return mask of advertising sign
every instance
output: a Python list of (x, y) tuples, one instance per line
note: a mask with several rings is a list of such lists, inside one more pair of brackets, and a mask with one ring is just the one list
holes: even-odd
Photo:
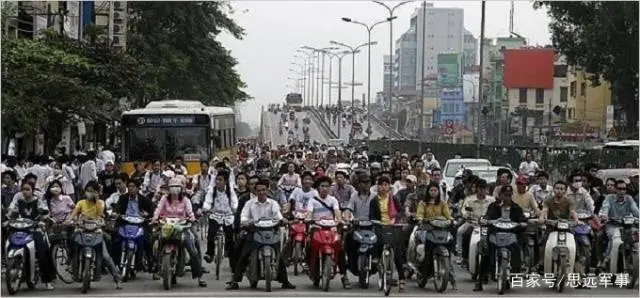
[(437, 60), (438, 68), (438, 86), (441, 88), (450, 88), (461, 87), (462, 82), (460, 68), (460, 63), (459, 54), (455, 53), (447, 53), (445, 54), (438, 54)]

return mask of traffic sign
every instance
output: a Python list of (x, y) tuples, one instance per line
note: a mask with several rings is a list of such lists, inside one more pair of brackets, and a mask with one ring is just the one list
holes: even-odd
[(447, 120), (445, 120), (445, 126), (448, 128), (452, 128), (454, 123), (453, 120), (449, 119)]
[(454, 131), (453, 127), (446, 127), (445, 130), (445, 134), (448, 135), (452, 135)]

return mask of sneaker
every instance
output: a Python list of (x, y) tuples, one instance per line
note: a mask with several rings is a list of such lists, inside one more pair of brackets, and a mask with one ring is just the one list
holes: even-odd
[(45, 289), (48, 290), (54, 290), (54, 287), (52, 283), (45, 283), (44, 286)]
[(225, 290), (238, 290), (239, 288), (239, 287), (238, 283), (234, 282), (230, 282), (226, 285)]
[(115, 289), (120, 290), (122, 289), (121, 283), (120, 281), (116, 281), (115, 284)]
[(203, 258), (206, 262), (210, 264), (211, 262), (212, 264), (213, 259), (211, 255), (205, 254), (203, 257)]
[(287, 282), (282, 284), (282, 289), (296, 289), (296, 286), (289, 282)]

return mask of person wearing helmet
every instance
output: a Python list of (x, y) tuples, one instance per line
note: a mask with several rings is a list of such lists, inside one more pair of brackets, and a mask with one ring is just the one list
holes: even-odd
[[(172, 179), (169, 183), (169, 194), (162, 197), (154, 213), (152, 222), (157, 222), (160, 217), (168, 217), (186, 219), (192, 222), (196, 220), (192, 207), (191, 202), (184, 194), (184, 188), (180, 180)], [(201, 287), (207, 287), (206, 283), (202, 278), (202, 266), (200, 256), (196, 247), (195, 236), (190, 228), (183, 231), (183, 244), (190, 258), (191, 263), (192, 279), (198, 279), (198, 285)], [(153, 279), (160, 279), (156, 271)]]

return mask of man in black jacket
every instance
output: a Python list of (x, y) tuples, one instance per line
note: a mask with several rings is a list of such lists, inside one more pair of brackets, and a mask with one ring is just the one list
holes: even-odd
[[(140, 194), (139, 191), (140, 181), (132, 179), (127, 181), (127, 193), (120, 196), (120, 197), (114, 209), (112, 216), (118, 216), (123, 215), (127, 216), (148, 218), (153, 214), (154, 206), (151, 199)], [(143, 248), (145, 253), (150, 260), (153, 259), (151, 235), (151, 231), (147, 225), (144, 225)], [(136, 266), (138, 270), (142, 269), (142, 254), (143, 250), (137, 250), (136, 254)], [(120, 256), (121, 250), (115, 250), (116, 255), (113, 256), (115, 260), (120, 260)], [(116, 223), (116, 228), (125, 223), (119, 218)], [(114, 239), (115, 243), (120, 243), (120, 239)], [(117, 232), (116, 236), (120, 236)]]
[[(522, 232), (526, 227), (527, 220), (521, 207), (517, 204), (512, 202), (513, 190), (512, 185), (505, 185), (500, 188), (498, 199), (489, 205), (486, 212), (485, 217), (486, 220), (496, 220), (502, 218), (515, 222), (521, 223), (522, 227), (518, 228), (519, 234), (520, 235), (524, 234)], [(491, 265), (495, 254), (495, 247), (489, 240), (488, 245), (487, 255), (481, 259), (481, 271), (480, 276), (476, 281), (473, 291), (482, 291), (482, 284), (490, 270)], [(520, 272), (520, 267), (521, 263), (519, 243), (522, 243), (521, 237), (518, 237), (518, 242), (510, 246), (511, 258), (512, 272), (516, 273)], [(488, 233), (490, 236), (493, 232), (490, 227)]]

